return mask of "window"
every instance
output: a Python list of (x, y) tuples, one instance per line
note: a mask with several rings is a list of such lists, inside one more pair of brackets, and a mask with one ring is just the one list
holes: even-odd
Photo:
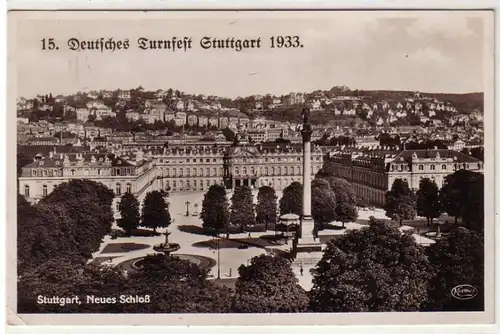
[(207, 163), (210, 162), (210, 159), (207, 158), (206, 161)]
[(117, 176), (121, 175), (121, 169), (117, 168), (115, 169), (115, 173)]
[(28, 185), (25, 185), (24, 188), (24, 196), (27, 198), (31, 197), (30, 196), (30, 189)]
[(235, 169), (235, 175), (239, 175), (239, 169), (237, 166)]
[(268, 175), (269, 172), (268, 167), (264, 167), (264, 174), (267, 175)]
[(193, 176), (197, 176), (196, 168), (193, 168), (192, 173)]
[(127, 193), (131, 193), (132, 191), (132, 187), (130, 183), (127, 183), (126, 187), (126, 191)]
[(435, 170), (435, 165), (433, 164), (431, 164), (430, 167), (431, 170)]
[(177, 181), (173, 180), (173, 189), (176, 189), (176, 182)]
[(116, 211), (119, 211), (120, 209), (120, 202), (117, 202), (116, 205)]
[(447, 169), (447, 165), (444, 164), (441, 166), (442, 170), (446, 170)]
[(84, 169), (84, 176), (88, 176), (89, 174), (89, 170), (88, 169)]
[(43, 170), (42, 175), (45, 177), (48, 175), (47, 170)]
[(270, 174), (275, 175), (276, 174), (276, 170), (275, 167), (272, 167), (272, 173)]
[(423, 165), (419, 165), (418, 168), (418, 170), (424, 170), (424, 166)]
[(75, 171), (73, 168), (71, 171), (71, 176), (75, 176)]
[(196, 163), (197, 161), (197, 159), (193, 159), (193, 162)]
[(217, 169), (215, 168), (213, 168), (213, 176), (217, 176)]
[(210, 168), (206, 168), (206, 176), (210, 176)]
[(243, 167), (243, 175), (247, 175), (247, 168), (245, 167)]
[(166, 168), (165, 173), (168, 178), (170, 175), (170, 169), (168, 168)]
[(47, 185), (43, 185), (42, 190), (42, 196), (47, 196), (48, 192), (48, 190)]
[(200, 176), (203, 176), (204, 175), (203, 170), (203, 168), (200, 168)]
[(120, 183), (116, 183), (115, 189), (115, 193), (117, 196), (121, 196), (121, 187)]
[(193, 188), (196, 189), (197, 183), (197, 181), (195, 180), (193, 180)]
[(216, 158), (212, 158), (214, 159), (211, 161), (216, 162)]
[(182, 177), (183, 177), (183, 168), (180, 168), (179, 172), (179, 176)]
[(102, 169), (98, 169), (97, 172), (98, 175), (102, 175)]
[(188, 167), (186, 170), (186, 176), (188, 176), (189, 178), (190, 174), (190, 170)]
[(251, 167), (251, 174), (254, 175), (255, 175), (255, 168), (253, 167)]
[(36, 177), (37, 176), (37, 172), (34, 168), (32, 171), (32, 176)]

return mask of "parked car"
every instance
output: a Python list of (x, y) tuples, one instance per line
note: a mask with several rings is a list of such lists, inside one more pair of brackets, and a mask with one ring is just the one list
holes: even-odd
[(241, 249), (247, 249), (250, 247), (246, 244), (241, 244), (236, 248)]

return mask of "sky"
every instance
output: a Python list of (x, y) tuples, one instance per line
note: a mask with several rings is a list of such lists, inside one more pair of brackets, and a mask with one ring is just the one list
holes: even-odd
[[(10, 17), (10, 58), (17, 74), (17, 96), (29, 97), (42, 94), (70, 94), (80, 91), (107, 89), (131, 89), (141, 85), (148, 90), (173, 88), (189, 93), (233, 97), (267, 93), (279, 95), (295, 92), (309, 92), (315, 90), (327, 90), (334, 86), (345, 85), (353, 89), (408, 90), (426, 92), (464, 93), (484, 91), (484, 66), (494, 58), (487, 47), (492, 45), (492, 14), (485, 12), (289, 12), (259, 13), (253, 12), (199, 13), (98, 13), (44, 12)], [(239, 52), (201, 50), (198, 40), (205, 36), (250, 38), (261, 37), (263, 48)], [(69, 51), (66, 44), (68, 39), (92, 40), (100, 37), (130, 40), (131, 46), (127, 51), (104, 52), (90, 51)], [(193, 38), (193, 49), (185, 52), (138, 50), (136, 42), (139, 37), (154, 39), (168, 39), (173, 36)], [(269, 37), (278, 35), (299, 35), (304, 47), (295, 49), (269, 49)], [(41, 38), (54, 38), (60, 47), (59, 51), (41, 51)]]

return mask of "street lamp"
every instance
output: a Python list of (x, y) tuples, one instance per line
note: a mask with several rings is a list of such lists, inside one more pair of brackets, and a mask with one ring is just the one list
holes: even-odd
[(217, 269), (217, 279), (220, 279), (220, 238), (218, 234), (217, 236), (217, 264), (218, 268)]
[(187, 201), (185, 202), (186, 206), (186, 216), (189, 216), (190, 215), (189, 210), (189, 205), (191, 204), (190, 201)]

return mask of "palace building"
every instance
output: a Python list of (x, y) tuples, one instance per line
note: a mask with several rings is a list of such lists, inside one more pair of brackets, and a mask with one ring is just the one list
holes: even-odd
[(385, 194), (391, 187), (395, 179), (399, 178), (406, 181), (411, 189), (417, 190), (421, 179), (427, 178), (435, 181), (438, 187), (442, 187), (446, 176), (460, 169), (464, 169), (483, 173), (484, 165), (482, 161), (470, 156), (456, 151), (445, 149), (433, 149), (431, 150), (406, 150), (398, 152), (380, 152), (363, 151), (346, 153), (341, 151), (335, 152), (330, 152), (327, 165), (328, 172), (337, 177), (345, 179), (351, 183), (358, 197), (362, 199), (367, 203), (377, 206), (383, 206), (385, 202)]
[[(302, 150), (300, 145), (285, 144), (253, 145), (244, 142), (225, 147), (171, 147), (158, 145), (127, 150), (123, 148), (112, 153), (79, 152), (71, 153), (50, 152), (47, 157), (40, 153), (34, 157), (33, 162), (23, 167), (19, 179), (19, 191), (28, 201), (36, 202), (48, 194), (59, 184), (75, 179), (87, 179), (102, 183), (114, 191), (116, 197), (115, 207), (123, 193), (131, 192), (141, 201), (147, 191), (163, 189), (170, 192), (189, 191), (206, 191), (211, 185), (218, 184), (225, 185), (229, 190), (241, 185), (246, 185), (252, 188), (268, 185), (278, 190), (282, 190), (294, 181), (302, 182)], [(323, 154), (318, 146), (312, 152), (311, 172), (313, 177), (321, 168), (323, 163)]]

